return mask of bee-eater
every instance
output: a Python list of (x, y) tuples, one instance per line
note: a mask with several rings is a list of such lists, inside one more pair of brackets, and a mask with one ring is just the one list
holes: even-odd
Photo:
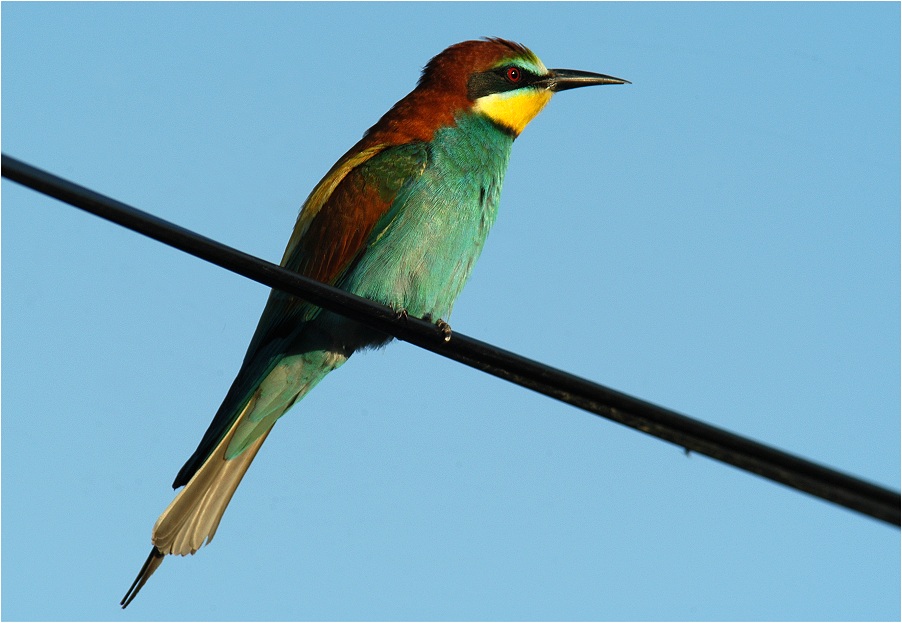
[[(305, 201), (281, 262), (286, 268), (392, 307), (395, 311), (434, 321), (450, 336), (446, 319), (470, 274), (496, 216), (502, 183), (513, 141), (550, 100), (554, 92), (591, 85), (622, 84), (628, 81), (601, 74), (547, 67), (525, 46), (497, 38), (457, 43), (429, 60), (415, 89), (397, 103), (327, 172)], [(167, 555), (191, 555), (213, 537), (237, 486), (277, 420), (330, 372), (344, 363), (357, 350), (385, 345), (391, 337), (273, 289), (248, 348), (242, 366), (197, 449), (175, 477), (173, 488), (184, 487), (159, 517), (152, 532), (153, 549), (120, 605), (126, 608)]]

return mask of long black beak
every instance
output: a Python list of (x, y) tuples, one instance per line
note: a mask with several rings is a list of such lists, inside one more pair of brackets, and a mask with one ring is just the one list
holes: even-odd
[(547, 75), (543, 77), (534, 84), (541, 86), (553, 92), (557, 92), (575, 88), (594, 85), (617, 84), (631, 84), (629, 81), (607, 75), (584, 71), (564, 69), (551, 69)]

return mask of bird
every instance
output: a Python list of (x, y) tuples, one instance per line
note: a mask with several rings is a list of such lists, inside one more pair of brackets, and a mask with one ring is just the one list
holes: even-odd
[[(449, 315), (481, 252), (496, 215), (513, 142), (557, 92), (592, 85), (630, 84), (627, 80), (585, 71), (549, 68), (525, 45), (495, 37), (458, 42), (433, 57), (425, 66), (416, 87), (392, 107), (327, 172), (303, 204), (280, 264), (285, 268), (391, 307), (400, 316), (415, 316), (436, 324), (446, 340), (451, 338)], [(275, 289), (270, 294), (238, 373), (200, 443), (176, 476), (172, 488), (181, 490), (158, 518), (151, 533), (152, 550), (120, 605), (128, 606), (167, 556), (192, 554), (213, 539), (226, 508), (248, 468), (278, 420), (328, 374), (342, 365), (356, 351), (384, 346), (392, 337)]]

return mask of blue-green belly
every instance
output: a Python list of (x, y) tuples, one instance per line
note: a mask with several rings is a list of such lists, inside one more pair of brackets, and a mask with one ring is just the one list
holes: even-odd
[(388, 222), (376, 225), (377, 236), (343, 281), (342, 287), (361, 296), (382, 302), (398, 310), (405, 309), (411, 316), (447, 319), (483, 248), (488, 232), (496, 217), (502, 183), (513, 140), (484, 117), (468, 115), (459, 118), (457, 126), (439, 130), (428, 147), (428, 161), (423, 173), (402, 188), (386, 218)]

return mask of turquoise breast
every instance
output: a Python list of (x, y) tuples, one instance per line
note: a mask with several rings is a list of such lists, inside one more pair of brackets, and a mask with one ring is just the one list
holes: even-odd
[(513, 138), (482, 115), (463, 114), (458, 116), (456, 126), (439, 129), (431, 142), (425, 145), (427, 160), (421, 174), (408, 180), (398, 194), (384, 220), (376, 226), (374, 239), (357, 264), (346, 276), (341, 287), (357, 294), (386, 304), (397, 310), (405, 309), (411, 316), (447, 319), (482, 250), (488, 233), (496, 218), (503, 178), (507, 168)]

